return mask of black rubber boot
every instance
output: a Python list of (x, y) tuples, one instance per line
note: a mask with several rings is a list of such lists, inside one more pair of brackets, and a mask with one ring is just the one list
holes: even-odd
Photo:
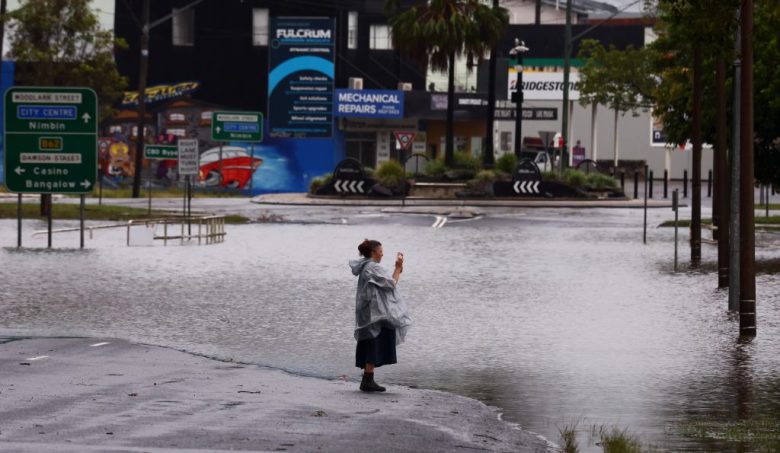
[(374, 374), (372, 373), (366, 373), (364, 372), (360, 386), (360, 390), (366, 392), (383, 392), (387, 389), (379, 385), (375, 382), (373, 378)]

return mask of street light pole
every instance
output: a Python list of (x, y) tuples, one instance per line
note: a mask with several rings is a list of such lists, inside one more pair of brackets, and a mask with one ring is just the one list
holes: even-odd
[(564, 56), (563, 91), (562, 122), (562, 127), (561, 134), (563, 142), (560, 148), (559, 167), (559, 171), (562, 175), (564, 166), (563, 162), (565, 153), (568, 148), (569, 136), (568, 138), (569, 108), (569, 88), (568, 88), (570, 76), (570, 58), (572, 43), (571, 11), (572, 7), (572, 0), (567, 0), (566, 7), (566, 15), (565, 34), (564, 38), (565, 42)]
[(740, 337), (755, 337), (757, 328), (756, 321), (755, 249), (754, 202), (754, 145), (753, 56), (753, 0), (741, 0), (741, 57), (742, 61), (741, 72), (741, 123), (740, 194), (740, 302), (739, 306), (740, 316)]
[(524, 41), (515, 38), (515, 46), (510, 51), (510, 55), (518, 58), (515, 67), (517, 75), (514, 100), (516, 104), (515, 131), (515, 155), (519, 161), (522, 150), (522, 113), (523, 91), (522, 85), (523, 81), (523, 54), (530, 50), (527, 46), (526, 48)]
[[(488, 100), (486, 121), (485, 142), (485, 147), (483, 157), (483, 167), (487, 169), (494, 167), (494, 150), (495, 146), (494, 141), (495, 105), (496, 91), (495, 83), (497, 59), (497, 44), (491, 47), (489, 65), (489, 79)], [(499, 5), (499, 0), (493, 0), (493, 9), (498, 11)]]
[(145, 95), (148, 69), (149, 45), (149, 28), (150, 0), (143, 0), (141, 24), (142, 29), (140, 51), (138, 94), (138, 109), (136, 147), (134, 162), (135, 170), (132, 192), (132, 197), (137, 199), (140, 195), (141, 174), (143, 163), (143, 152), (145, 133)]

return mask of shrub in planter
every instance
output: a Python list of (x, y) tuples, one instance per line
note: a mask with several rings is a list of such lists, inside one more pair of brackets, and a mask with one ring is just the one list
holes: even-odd
[(489, 170), (482, 170), (477, 172), (475, 176), (472, 181), (477, 183), (492, 182), (498, 179), (496, 172)]
[(546, 172), (541, 172), (541, 176), (543, 181), (555, 181), (553, 182), (561, 181), (561, 177), (560, 176), (557, 172), (553, 171), (548, 171)]
[(405, 175), (405, 170), (400, 162), (393, 160), (382, 162), (373, 173), (374, 179), (381, 185), (396, 192), (401, 192), (403, 187)]
[(424, 174), (429, 177), (438, 179), (443, 177), (448, 170), (443, 160), (438, 159), (434, 159), (427, 162), (424, 169)]
[(498, 158), (495, 163), (495, 169), (501, 172), (511, 174), (516, 168), (518, 164), (517, 157), (512, 153), (507, 153)]
[(574, 169), (567, 169), (563, 175), (563, 182), (576, 187), (580, 187), (584, 186), (587, 180), (587, 175)]
[(326, 185), (332, 180), (332, 174), (329, 173), (318, 177), (313, 178), (310, 183), (309, 193), (316, 194), (317, 190)]
[(453, 169), (466, 170), (470, 170), (475, 174), (481, 169), (481, 165), (479, 157), (472, 156), (469, 152), (455, 152), (453, 158)]
[(617, 182), (613, 177), (597, 173), (593, 173), (587, 176), (586, 185), (591, 188), (597, 190), (611, 190), (619, 188)]

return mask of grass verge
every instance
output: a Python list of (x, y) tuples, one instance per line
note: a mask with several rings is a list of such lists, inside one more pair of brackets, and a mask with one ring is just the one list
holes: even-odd
[[(173, 214), (168, 211), (154, 210), (149, 214), (147, 209), (110, 205), (86, 205), (85, 210), (85, 220), (98, 221), (124, 221), (132, 219), (144, 219), (164, 217)], [(78, 220), (80, 216), (80, 206), (75, 204), (61, 204), (53, 203), (52, 218), (56, 220)], [(22, 219), (44, 219), (40, 215), (40, 208), (38, 203), (23, 203), (22, 208)], [(17, 219), (17, 203), (0, 203), (0, 219)], [(248, 218), (236, 215), (230, 215), (225, 218), (226, 223), (237, 224), (250, 222)]]

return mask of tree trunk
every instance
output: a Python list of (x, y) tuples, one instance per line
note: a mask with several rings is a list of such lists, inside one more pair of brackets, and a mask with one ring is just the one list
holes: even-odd
[(454, 161), (454, 119), (455, 101), (454, 94), (455, 90), (454, 83), (454, 77), (455, 69), (454, 65), (455, 61), (455, 55), (453, 51), (449, 56), (448, 73), (448, 100), (446, 126), (445, 164), (448, 166), (452, 165)]
[(702, 61), (702, 55), (701, 44), (694, 44), (693, 57), (693, 99), (692, 130), (691, 134), (693, 150), (692, 161), (692, 211), (690, 236), (691, 258), (691, 267), (699, 267), (701, 260), (701, 156), (702, 152), (701, 131), (701, 102), (702, 88), (701, 83)]

